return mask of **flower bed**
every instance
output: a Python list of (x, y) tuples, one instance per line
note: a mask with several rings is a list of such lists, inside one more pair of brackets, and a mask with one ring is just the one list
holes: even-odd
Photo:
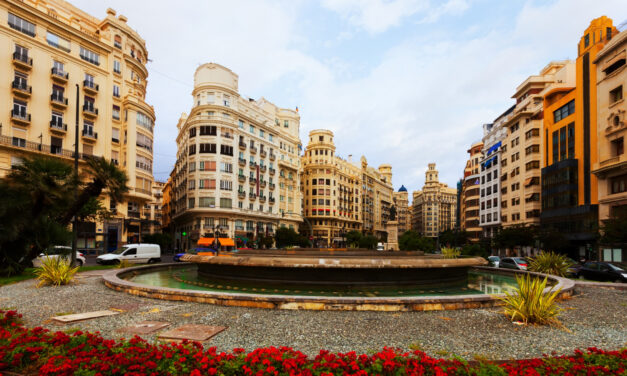
[(623, 375), (627, 369), (627, 349), (616, 351), (607, 351), (591, 348), (584, 352), (577, 350), (571, 356), (555, 356), (536, 359), (512, 361), (500, 364), (485, 362), (466, 362), (462, 360), (433, 358), (420, 351), (405, 352), (388, 347), (373, 355), (350, 353), (333, 353), (322, 350), (313, 360), (299, 352), (286, 347), (259, 348), (247, 354), (244, 349), (234, 349), (230, 352), (217, 352), (215, 347), (206, 349), (199, 343), (186, 342), (154, 345), (138, 337), (127, 340), (106, 340), (98, 333), (84, 333), (80, 331), (70, 334), (49, 331), (40, 327), (30, 329), (24, 327), (16, 311), (0, 311), (0, 373), (8, 371), (26, 374), (59, 375), (108, 375), (117, 374), (140, 375), (346, 375), (581, 375)]

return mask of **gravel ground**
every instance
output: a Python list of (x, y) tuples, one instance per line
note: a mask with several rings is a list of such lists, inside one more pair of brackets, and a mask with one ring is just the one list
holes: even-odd
[[(492, 359), (528, 358), (551, 353), (571, 353), (576, 348), (597, 347), (610, 350), (627, 346), (627, 292), (603, 288), (578, 288), (578, 295), (560, 303), (565, 310), (560, 318), (566, 329), (534, 326), (524, 327), (515, 325), (508, 321), (499, 308), (450, 311), (388, 313), (384, 312), (290, 311), (215, 306), (206, 304), (164, 301), (133, 296), (108, 289), (97, 275), (82, 275), (76, 284), (70, 286), (36, 288), (33, 280), (0, 287), (0, 307), (15, 309), (22, 313), (28, 326), (44, 326), (53, 330), (75, 330), (101, 331), (106, 338), (123, 337), (116, 330), (130, 324), (146, 320), (171, 322), (171, 328), (186, 324), (200, 324), (224, 326), (229, 328), (208, 341), (209, 345), (225, 351), (239, 346), (248, 350), (266, 346), (289, 346), (313, 356), (321, 349), (339, 352), (355, 351), (359, 353), (376, 351), (388, 346), (406, 349), (421, 349), (434, 356), (445, 357), (455, 354), (470, 359), (477, 357)], [(113, 308), (123, 310), (119, 315), (64, 325), (53, 324), (49, 319), (55, 315), (86, 312)], [(149, 340), (155, 340), (154, 334), (143, 337)]]

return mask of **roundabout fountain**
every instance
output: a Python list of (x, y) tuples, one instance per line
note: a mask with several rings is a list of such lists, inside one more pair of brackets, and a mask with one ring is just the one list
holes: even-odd
[[(440, 310), (487, 307), (499, 304), (498, 295), (516, 286), (514, 272), (485, 267), (487, 261), (480, 257), (444, 258), (439, 255), (426, 255), (416, 252), (382, 252), (363, 250), (337, 250), (298, 249), (294, 250), (253, 250), (209, 256), (189, 254), (182, 256), (184, 263), (143, 266), (109, 272), (104, 277), (105, 286), (136, 295), (162, 299), (200, 302), (221, 305), (281, 309), (407, 311)], [(573, 287), (567, 280), (554, 277), (550, 283), (568, 295)]]

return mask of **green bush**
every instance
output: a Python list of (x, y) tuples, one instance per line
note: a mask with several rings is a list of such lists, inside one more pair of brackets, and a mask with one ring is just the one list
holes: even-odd
[(70, 266), (70, 262), (60, 257), (48, 257), (43, 259), (41, 267), (35, 270), (35, 274), (39, 280), (38, 287), (45, 285), (50, 285), (59, 286), (68, 284), (73, 281), (74, 276), (79, 269), (79, 266), (74, 267)]
[(448, 248), (446, 247), (441, 249), (443, 257), (449, 259), (454, 259), (459, 257), (461, 253), (461, 251), (457, 249), (453, 248)]
[(564, 255), (550, 251), (548, 252), (543, 251), (537, 256), (532, 259), (529, 268), (530, 271), (555, 275), (563, 277), (567, 275), (568, 268), (572, 266), (573, 262), (569, 258)]
[(547, 283), (546, 277), (542, 280), (526, 274), (525, 276), (516, 276), (518, 286), (514, 293), (505, 292), (505, 298), (500, 298), (504, 303), (504, 313), (513, 321), (521, 321), (527, 324), (561, 324), (557, 318), (561, 310), (555, 302), (561, 290), (554, 291), (551, 287), (550, 292), (544, 293)]

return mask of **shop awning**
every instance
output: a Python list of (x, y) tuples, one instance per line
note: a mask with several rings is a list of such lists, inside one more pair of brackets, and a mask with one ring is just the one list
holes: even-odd
[[(204, 237), (199, 239), (197, 245), (199, 246), (203, 246), (208, 247), (213, 245), (215, 240), (215, 238), (210, 238)], [(230, 238), (218, 238), (218, 240), (221, 246), (235, 246), (234, 240)]]
[(533, 178), (531, 177), (529, 178), (527, 178), (524, 182), (524, 186), (528, 186), (531, 182)]

